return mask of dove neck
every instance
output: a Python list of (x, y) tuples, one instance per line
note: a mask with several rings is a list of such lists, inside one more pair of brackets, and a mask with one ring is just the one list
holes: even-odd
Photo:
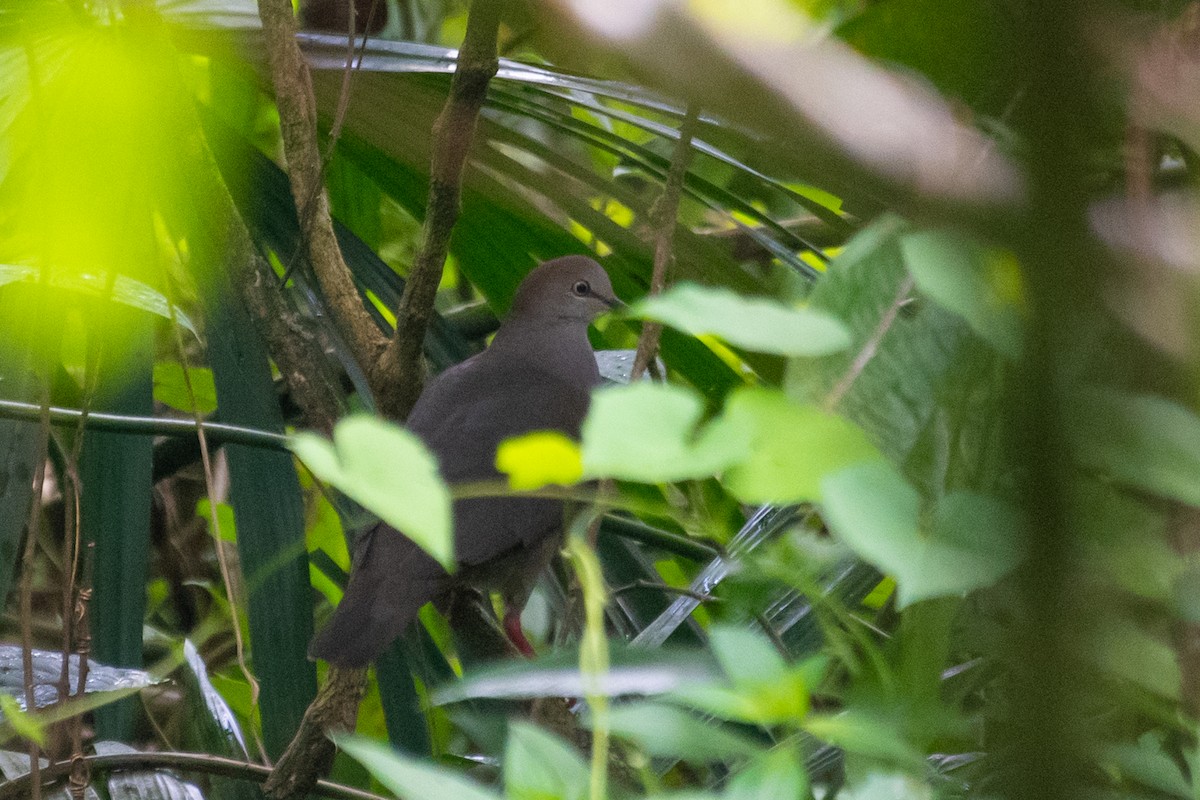
[(497, 332), (488, 350), (499, 356), (527, 361), (542, 371), (558, 375), (571, 380), (578, 380), (596, 370), (594, 354), (587, 336), (587, 323), (576, 320), (550, 320), (541, 319), (531, 324), (516, 320), (507, 321)]

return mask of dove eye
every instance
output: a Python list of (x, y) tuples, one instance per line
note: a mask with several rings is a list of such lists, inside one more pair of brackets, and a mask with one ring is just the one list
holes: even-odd
[(585, 281), (577, 281), (572, 288), (574, 294), (581, 296), (587, 295), (590, 291), (590, 284)]

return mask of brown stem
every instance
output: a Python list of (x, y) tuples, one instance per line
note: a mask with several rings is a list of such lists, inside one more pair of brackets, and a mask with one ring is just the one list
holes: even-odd
[(287, 800), (291, 798), (304, 798), (320, 783), (320, 779), (331, 767), (337, 749), (327, 736), (329, 732), (354, 731), (357, 709), (366, 689), (366, 670), (331, 667), (327, 677), (318, 694), (306, 711), (297, 733), (263, 785), (264, 794), (272, 800)]
[(380, 410), (386, 416), (398, 419), (406, 417), (423, 388), (424, 372), (422, 348), (448, 251), (450, 236), (460, 211), (462, 175), (488, 85), (498, 68), (497, 41), (502, 0), (473, 0), (468, 18), (467, 29), (446, 103), (434, 124), (429, 195), (421, 242), (397, 309), (395, 332), (372, 374)]
[(344, 261), (334, 233), (328, 198), (323, 186), (323, 163), (317, 140), (317, 115), (311, 75), (295, 38), (297, 29), (290, 0), (258, 0), (279, 113), (284, 150), (292, 193), (302, 225), (301, 235), (307, 246), (307, 256), (323, 292), (357, 361), (368, 370), (387, 342), (367, 313), (349, 270)]
[[(22, 573), (20, 595), (20, 606), (23, 678), (26, 709), (31, 711), (37, 708), (34, 694), (32, 652), (32, 601), (34, 562), (44, 486), (49, 435), (49, 389), (43, 388), (42, 411), (37, 456), (34, 462), (38, 467), (30, 500), (26, 537), (22, 560)], [(37, 782), (40, 765), (38, 760), (39, 746), (31, 739), (28, 744), (31, 779)], [(33, 800), (41, 800), (40, 785), (34, 783), (32, 796)]]
[[(655, 252), (649, 292), (652, 296), (662, 293), (666, 280), (666, 271), (672, 257), (674, 235), (677, 222), (679, 202), (683, 184), (692, 156), (691, 144), (698, 122), (699, 110), (696, 105), (690, 105), (682, 123), (668, 174), (661, 194), (650, 210), (651, 221), (656, 230)], [(659, 323), (647, 321), (643, 325), (636, 352), (630, 380), (637, 381), (656, 358), (663, 326)]]
[[(84, 566), (82, 582), (78, 590), (74, 608), (68, 612), (74, 615), (79, 665), (76, 686), (71, 696), (77, 698), (84, 697), (88, 677), (91, 642), (89, 609), (93, 590), (94, 558), (94, 542), (89, 542)], [(73, 797), (82, 798), (86, 796), (86, 788), (90, 782), (90, 770), (82, 750), (82, 718), (77, 716), (72, 718), (72, 754), (69, 786)], [(76, 561), (78, 557), (78, 542), (76, 548)]]

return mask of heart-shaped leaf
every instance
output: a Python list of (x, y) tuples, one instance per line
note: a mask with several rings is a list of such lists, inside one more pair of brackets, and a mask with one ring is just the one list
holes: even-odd
[(996, 498), (972, 492), (955, 492), (943, 498), (933, 510), (929, 530), (922, 530), (920, 496), (887, 462), (877, 461), (848, 468), (823, 480), (824, 515), (833, 531), (865, 560), (897, 579), (900, 607), (928, 598), (959, 595), (993, 584), (1019, 562), (1018, 517), (1012, 508)]
[(454, 569), (454, 558), (450, 493), (439, 474), (436, 460), (419, 439), (401, 427), (366, 414), (346, 417), (335, 426), (333, 442), (315, 434), (299, 433), (291, 437), (289, 446), (317, 477), (332, 485), (406, 535), (448, 569)]

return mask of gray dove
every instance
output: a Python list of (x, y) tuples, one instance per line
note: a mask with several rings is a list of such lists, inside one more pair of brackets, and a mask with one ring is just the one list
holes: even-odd
[[(557, 430), (576, 440), (599, 374), (586, 333), (594, 318), (619, 304), (607, 275), (599, 263), (582, 256), (568, 256), (548, 261), (529, 274), (518, 288), (510, 311), (489, 348), (431, 379), (407, 419), (407, 427), (429, 447), (439, 462), (441, 474), (450, 485), (490, 480), (499, 476), (494, 464), (497, 446), (507, 438), (537, 430)], [(505, 604), (504, 628), (518, 650), (532, 652), (520, 626), (520, 615), (536, 579), (562, 543), (565, 510), (562, 501), (521, 497), (459, 499), (453, 504), (455, 553), (459, 569), (452, 576), (405, 536), (381, 522), (360, 538), (354, 554), (348, 587), (328, 625), (313, 638), (308, 654), (342, 667), (365, 667), (411, 624), (425, 602), (443, 600), (459, 585), (499, 591)]]

